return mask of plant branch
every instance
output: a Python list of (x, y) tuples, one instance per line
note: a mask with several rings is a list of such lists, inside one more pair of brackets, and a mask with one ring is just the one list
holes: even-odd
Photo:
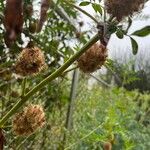
[(95, 75), (90, 74), (90, 76), (100, 83), (106, 86), (107, 87), (111, 88), (112, 86), (107, 83), (103, 80), (94, 76)]
[(67, 13), (66, 13), (62, 7), (58, 6), (57, 5), (53, 0), (51, 0), (50, 3), (51, 3), (50, 6), (59, 16), (65, 20), (71, 25), (72, 25), (75, 31), (77, 31), (77, 29), (75, 25), (75, 22), (71, 19), (70, 18)]
[(14, 114), (15, 114), (18, 109), (33, 95), (43, 87), (50, 82), (62, 74), (72, 63), (76, 60), (87, 50), (95, 43), (99, 40), (99, 36), (97, 33), (91, 40), (82, 47), (80, 51), (79, 51), (75, 54), (58, 69), (53, 73), (47, 77), (38, 84), (26, 94), (22, 97), (21, 98), (13, 107), (0, 121), (0, 127), (2, 127), (9, 118)]
[(98, 24), (100, 22), (96, 21), (98, 20), (96, 19), (91, 15), (84, 10), (77, 6), (71, 3), (66, 0), (63, 0), (63, 2), (71, 6), (72, 7), (73, 7), (81, 12), (90, 18), (95, 22)]

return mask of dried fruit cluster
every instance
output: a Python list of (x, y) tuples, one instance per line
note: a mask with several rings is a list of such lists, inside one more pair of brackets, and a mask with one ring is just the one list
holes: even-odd
[(15, 115), (15, 116), (13, 120), (13, 130), (16, 135), (29, 135), (36, 131), (37, 129), (42, 127), (45, 123), (45, 114), (42, 107), (39, 105), (30, 105), (26, 107), (25, 107), (23, 111)]
[(143, 8), (145, 0), (105, 0), (105, 6), (107, 10), (107, 12), (113, 16), (114, 18), (115, 16), (117, 20), (120, 21), (125, 17), (131, 15), (135, 12), (137, 12), (142, 8)]
[(19, 57), (15, 65), (15, 72), (20, 75), (23, 76), (33, 75), (40, 72), (46, 65), (45, 62), (44, 54), (42, 53), (41, 49), (40, 49), (37, 47), (33, 47), (31, 48), (27, 48), (23, 49), (19, 56)]
[(105, 46), (101, 44), (97, 43), (96, 43), (90, 48), (81, 56), (80, 57), (78, 60), (78, 66), (82, 72), (83, 71), (85, 73), (90, 73), (96, 71), (96, 70), (101, 68), (101, 67), (104, 63), (106, 59), (107, 55), (107, 50)]

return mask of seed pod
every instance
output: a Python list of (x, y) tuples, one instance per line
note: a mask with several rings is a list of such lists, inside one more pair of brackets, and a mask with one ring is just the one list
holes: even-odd
[(125, 17), (131, 15), (133, 15), (134, 12), (138, 12), (142, 7), (143, 9), (144, 3), (145, 0), (105, 0), (105, 5), (107, 12), (113, 16), (114, 18), (115, 16), (117, 20), (120, 21)]
[(19, 57), (15, 65), (15, 73), (20, 75), (23, 76), (33, 75), (38, 73), (46, 66), (45, 61), (44, 55), (41, 50), (37, 47), (30, 47), (32, 48), (27, 48), (23, 49), (19, 56)]
[(107, 55), (107, 50), (105, 46), (101, 44), (95, 43), (92, 47), (87, 50), (83, 55), (79, 57), (78, 62), (78, 66), (82, 72), (83, 71), (85, 73), (91, 73), (97, 70), (98, 68), (99, 70), (104, 63), (106, 59)]
[(49, 0), (41, 0), (41, 7), (40, 16), (37, 26), (36, 32), (40, 32), (43, 26), (43, 25), (47, 18), (47, 12), (49, 8), (50, 5)]
[(30, 105), (26, 107), (25, 107), (22, 112), (19, 113), (15, 115), (15, 116), (13, 120), (13, 130), (16, 135), (29, 135), (36, 131), (39, 128), (43, 127), (43, 126), (45, 123), (45, 114), (42, 107), (39, 105)]
[(6, 6), (4, 14), (4, 26), (6, 30), (5, 37), (5, 42), (8, 47), (10, 47), (12, 44), (16, 39), (19, 34), (21, 34), (23, 26), (23, 4), (22, 0), (7, 0), (6, 2)]
[(30, 34), (31, 33), (35, 33), (36, 31), (36, 21), (32, 22), (30, 22), (29, 27)]
[(112, 150), (112, 144), (109, 142), (105, 142), (103, 146), (104, 150)]

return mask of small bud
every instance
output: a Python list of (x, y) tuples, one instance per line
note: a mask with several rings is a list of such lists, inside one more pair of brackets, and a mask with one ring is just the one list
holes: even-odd
[(10, 94), (11, 97), (15, 98), (19, 97), (19, 93), (16, 91), (12, 91)]
[(81, 28), (84, 24), (84, 22), (82, 21), (81, 22), (80, 20), (79, 25)]
[(23, 111), (15, 115), (15, 116), (13, 120), (13, 130), (16, 135), (29, 135), (36, 131), (37, 129), (42, 127), (45, 123), (45, 114), (42, 107), (39, 105), (30, 105), (26, 107), (25, 107)]
[(112, 144), (109, 142), (105, 142), (103, 146), (104, 150), (112, 150)]
[(80, 39), (83, 34), (82, 32), (76, 32), (75, 35), (76, 33), (76, 38), (79, 39)]
[(98, 69), (102, 68), (101, 67), (105, 62), (107, 55), (107, 50), (105, 46), (101, 44), (96, 43), (90, 48), (81, 56), (80, 57), (78, 60), (78, 66), (82, 72), (83, 71), (85, 73), (91, 73), (97, 70)]
[(44, 55), (41, 50), (37, 47), (30, 47), (32, 48), (27, 48), (23, 49), (19, 56), (19, 57), (15, 65), (15, 73), (20, 75), (23, 76), (33, 75), (38, 73), (46, 66), (45, 61)]
[(33, 22), (29, 24), (29, 29), (30, 33), (35, 33), (36, 31), (36, 24), (37, 26), (36, 22)]

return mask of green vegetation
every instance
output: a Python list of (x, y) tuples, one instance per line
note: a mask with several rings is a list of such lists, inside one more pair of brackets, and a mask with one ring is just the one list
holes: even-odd
[[(128, 31), (132, 25), (134, 13), (139, 12), (144, 6), (145, 0), (137, 0), (131, 3), (112, 0), (107, 0), (104, 2), (92, 0), (85, 1), (71, 0), (41, 0), (23, 0), (25, 1), (9, 0), (5, 1), (0, 0), (0, 150), (6, 149), (7, 150), (148, 150), (150, 146), (150, 120), (150, 107), (149, 66), (146, 62), (145, 69), (136, 68), (135, 62), (131, 63), (120, 63), (114, 60), (109, 59), (108, 52), (108, 43), (113, 33), (120, 39), (127, 37), (131, 45), (132, 56), (136, 55), (139, 51), (139, 43), (136, 41), (137, 37), (143, 38), (150, 35), (150, 26), (145, 26), (129, 34)], [(80, 14), (86, 15), (91, 21), (87, 23)], [(96, 14), (92, 14), (83, 8), (88, 6)], [(127, 9), (123, 9), (125, 4)]]
[[(45, 106), (46, 113), (47, 123), (43, 129), (28, 137), (16, 137), (11, 133), (8, 127), (9, 135), (7, 132), (7, 141), (9, 146), (6, 148), (8, 149), (19, 146), (23, 150), (25, 146), (29, 149), (41, 149), (45, 150), (54, 149), (60, 149), (65, 146), (66, 149), (90, 149), (96, 150), (99, 149), (103, 149), (103, 144), (109, 141), (113, 141), (113, 150), (145, 150), (149, 148), (150, 133), (149, 132), (149, 111), (150, 103), (149, 94), (140, 94), (136, 91), (130, 92), (122, 88), (105, 89), (98, 85), (94, 85), (94, 87), (90, 90), (88, 90), (86, 82), (84, 82), (88, 80), (83, 79), (80, 80), (76, 99), (73, 107), (74, 111), (72, 119), (72, 125), (70, 130), (65, 130), (64, 126), (65, 126), (68, 98), (69, 100), (69, 92), (70, 86), (67, 85), (70, 83), (63, 82), (59, 83), (59, 88), (57, 83), (53, 83), (52, 89), (50, 84), (48, 92), (44, 98), (40, 98), (44, 94), (40, 93), (38, 98), (35, 97), (36, 104), (38, 103)], [(58, 95), (53, 94), (56, 91)], [(64, 140), (64, 133), (66, 137)], [(81, 89), (85, 89), (82, 92)]]

